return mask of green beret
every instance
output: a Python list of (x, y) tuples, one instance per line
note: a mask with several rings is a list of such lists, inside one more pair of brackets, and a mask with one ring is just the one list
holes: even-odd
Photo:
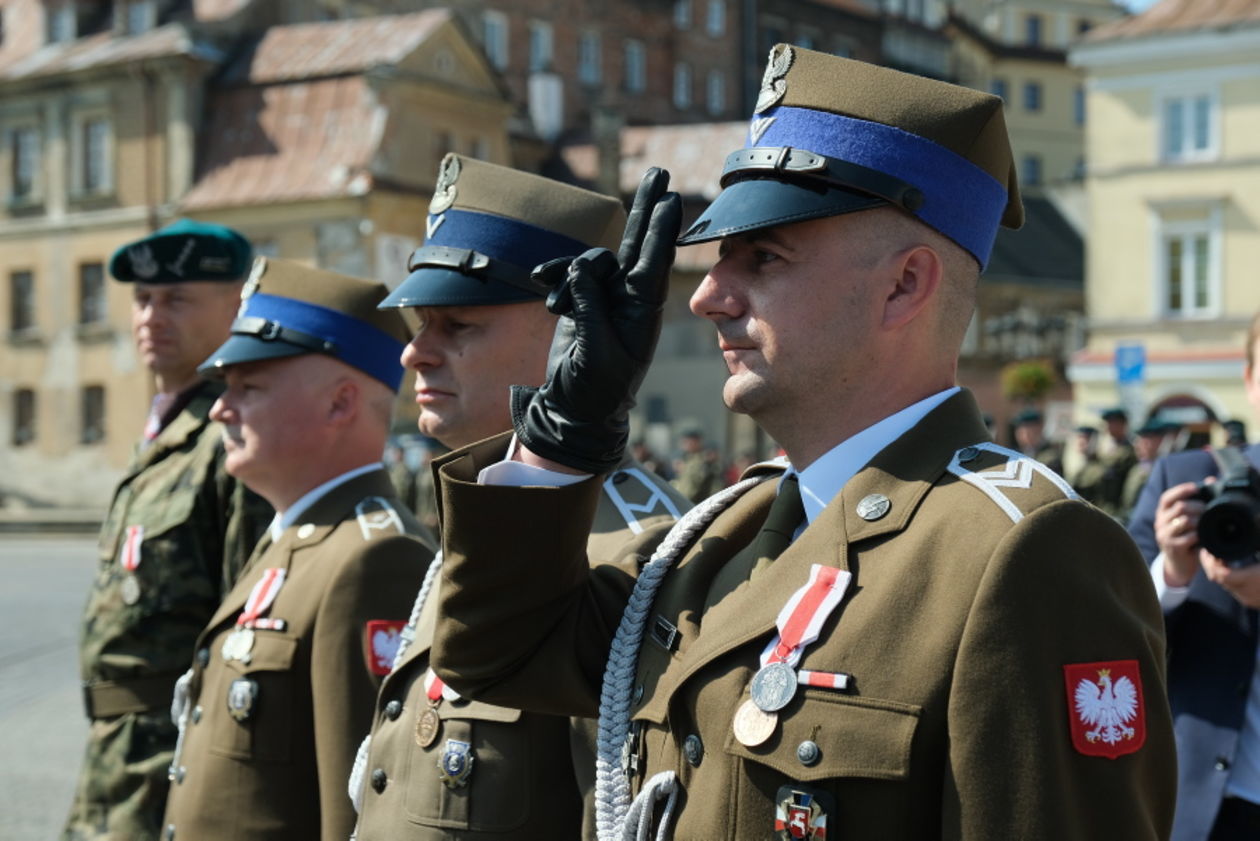
[(1015, 425), (1036, 424), (1043, 423), (1044, 419), (1043, 413), (1039, 410), (1034, 408), (1030, 408), (1021, 411), (1013, 418)]
[(1117, 420), (1128, 421), (1127, 411), (1119, 407), (1112, 407), (1103, 411), (1100, 416), (1104, 421)]
[(252, 246), (241, 234), (224, 226), (186, 219), (182, 219), (142, 239), (125, 245), (115, 252), (110, 261), (109, 271), (117, 281), (160, 284), (190, 281), (241, 281), (248, 272), (252, 256)]

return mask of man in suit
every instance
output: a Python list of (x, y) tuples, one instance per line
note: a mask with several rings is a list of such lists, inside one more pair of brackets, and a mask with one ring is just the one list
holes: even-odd
[(420, 526), (397, 498), (382, 461), (396, 391), (404, 374), (396, 359), (410, 333), (401, 314), (376, 310), (384, 285), (259, 257), (243, 291), (241, 309), (230, 336), (200, 368), (227, 385), (210, 414), (223, 425), (227, 470), (274, 505), (276, 517), (235, 585), (198, 637), (192, 669), (181, 681), (173, 714), (180, 726), (180, 742), (170, 767), (172, 782), (163, 837), (234, 841), (289, 839), (345, 841), (354, 825), (344, 786), (362, 730), (368, 726), (379, 678), (388, 671), (411, 601), (433, 555)]
[(208, 414), (222, 387), (199, 376), (196, 366), (227, 337), (252, 250), (243, 235), (222, 226), (182, 219), (145, 238), (119, 248), (110, 261), (110, 274), (132, 288), (132, 326), (138, 357), (154, 378), (155, 392), (146, 424), (130, 463), (116, 489), (100, 533), (97, 570), (83, 618), (80, 659), (89, 738), (73, 805), (62, 837), (67, 841), (126, 838), (130, 841), (155, 841), (159, 836), (168, 787), (167, 771), (177, 734), (168, 714), (171, 692), (192, 651), (197, 635), (232, 584), (271, 515), (271, 507), (225, 472), (221, 428)]
[[(1155, 588), (1165, 614), (1169, 647), (1168, 685), (1177, 738), (1179, 778), (1173, 841), (1239, 841), (1260, 837), (1260, 670), (1256, 670), (1258, 655), (1257, 610), (1260, 606), (1260, 564), (1231, 566), (1199, 546), (1197, 526), (1206, 503), (1193, 498), (1199, 482), (1220, 472), (1212, 452), (1198, 450), (1175, 453), (1157, 461), (1134, 509), (1128, 529), (1150, 565)], [(1252, 319), (1246, 341), (1245, 388), (1250, 404), (1260, 414), (1260, 316)], [(1250, 464), (1260, 468), (1260, 444), (1244, 449)]]
[[(781, 44), (772, 50), (746, 147), (727, 157), (722, 192), (679, 242), (721, 241), (719, 260), (691, 297), (691, 311), (713, 323), (726, 367), (725, 403), (753, 417), (788, 454), (785, 466), (752, 469), (744, 480), (694, 508), (659, 545), (651, 540), (619, 555), (620, 564), (589, 566), (584, 538), (600, 482), (625, 445), (625, 419), (654, 349), (679, 211), (660, 171), (650, 171), (635, 200), (621, 254), (589, 251), (573, 263), (554, 308), (574, 313), (575, 338), (553, 358), (544, 387), (513, 389), (513, 432), (439, 459), (446, 563), (433, 659), (438, 674), (458, 690), (490, 702), (601, 715), (596, 788), (601, 837), (924, 839), (1162, 839), (1170, 826), (1175, 762), (1164, 683), (1162, 621), (1141, 556), (1115, 521), (1078, 500), (1062, 478), (1034, 460), (990, 443), (974, 398), (954, 385), (959, 351), (999, 221), (1018, 226), (1023, 218), (999, 99), (976, 91)], [(487, 584), (489, 565), (506, 550), (515, 558)], [(529, 473), (521, 488), (502, 487), (497, 473)]]
[[(526, 173), (452, 154), (444, 160), (427, 223), (432, 236), (409, 260), (410, 275), (380, 306), (413, 308), (421, 325), (402, 355), (403, 364), (414, 371), (419, 431), (450, 447), (466, 446), (498, 432), (510, 423), (509, 395), (511, 383), (542, 383), (557, 318), (545, 309), (546, 280), (528, 276), (534, 263), (574, 255), (596, 245), (615, 246), (626, 216), (618, 200)], [(360, 807), (357, 841), (433, 841), (450, 838), (570, 839), (593, 835), (594, 723), (471, 701), (435, 680), (429, 662), (440, 581), (436, 561), (414, 605), (404, 650), (379, 692), (370, 741), (364, 746), (349, 790)], [(587, 543), (593, 555), (610, 556), (640, 534), (666, 531), (690, 505), (662, 479), (628, 456), (603, 482)], [(515, 564), (514, 552), (504, 552), (498, 563)]]

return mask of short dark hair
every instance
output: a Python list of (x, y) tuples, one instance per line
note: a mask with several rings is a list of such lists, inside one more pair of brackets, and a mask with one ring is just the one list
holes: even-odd
[(1249, 326), (1245, 351), (1247, 364), (1248, 368), (1253, 367), (1256, 361), (1255, 356), (1255, 347), (1258, 340), (1260, 340), (1260, 310), (1253, 317)]

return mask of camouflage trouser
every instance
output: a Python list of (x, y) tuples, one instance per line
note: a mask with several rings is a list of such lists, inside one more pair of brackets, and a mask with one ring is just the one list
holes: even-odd
[(129, 713), (114, 718), (94, 720), (90, 727), (88, 743), (73, 805), (62, 837), (63, 841), (155, 841), (159, 838), (169, 785), (167, 775), (178, 732), (164, 711), (158, 714)]

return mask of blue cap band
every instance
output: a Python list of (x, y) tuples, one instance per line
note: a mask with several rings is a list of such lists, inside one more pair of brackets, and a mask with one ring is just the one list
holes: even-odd
[(750, 138), (745, 148), (790, 146), (875, 169), (910, 183), (921, 191), (926, 199), (914, 215), (970, 252), (983, 266), (987, 264), (1008, 199), (1006, 188), (984, 170), (937, 143), (904, 130), (879, 123), (806, 108), (779, 106), (760, 116), (774, 119), (754, 144)]
[(450, 209), (428, 217), (431, 233), (425, 244), (469, 249), (529, 270), (541, 263), (561, 257), (576, 256), (588, 250), (590, 246), (569, 237), (515, 219), (484, 213), (454, 209)]
[(330, 355), (374, 377), (396, 391), (400, 387), (404, 372), (400, 360), (403, 344), (370, 324), (332, 309), (285, 297), (256, 293), (246, 299), (243, 316), (260, 318), (316, 337), (335, 345)]

